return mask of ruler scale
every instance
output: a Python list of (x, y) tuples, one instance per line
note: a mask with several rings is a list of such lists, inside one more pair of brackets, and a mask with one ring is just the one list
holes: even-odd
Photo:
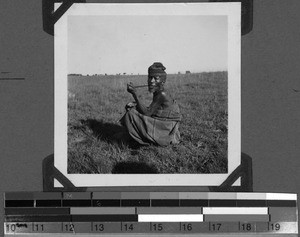
[(5, 215), (4, 230), (6, 235), (15, 235), (32, 234), (47, 235), (56, 233), (61, 235), (80, 234), (94, 235), (101, 234), (166, 234), (194, 234), (210, 236), (222, 233), (226, 234), (233, 233), (237, 235), (258, 234), (297, 236), (298, 228), (297, 194), (245, 193), (215, 193), (193, 192), (71, 192), (57, 192), (53, 193), (39, 192), (11, 192), (5, 194), (4, 202)]

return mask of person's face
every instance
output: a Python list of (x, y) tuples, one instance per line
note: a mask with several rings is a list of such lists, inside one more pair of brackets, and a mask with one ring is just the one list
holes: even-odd
[(148, 77), (148, 88), (149, 92), (153, 93), (154, 92), (160, 89), (161, 84), (161, 80), (160, 76), (156, 76), (150, 75)]

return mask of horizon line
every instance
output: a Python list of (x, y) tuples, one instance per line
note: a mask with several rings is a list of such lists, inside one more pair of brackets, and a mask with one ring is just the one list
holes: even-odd
[[(81, 74), (83, 73), (69, 73), (66, 75), (73, 75), (90, 76), (124, 76), (146, 76), (149, 74), (130, 73), (114, 73), (116, 74), (102, 73), (98, 74), (96, 73), (92, 74), (94, 73)], [(208, 71), (196, 72), (192, 72), (188, 70), (184, 72), (171, 73), (167, 73), (167, 75), (177, 75), (194, 74), (206, 73), (221, 72), (228, 72), (228, 70), (224, 70)]]

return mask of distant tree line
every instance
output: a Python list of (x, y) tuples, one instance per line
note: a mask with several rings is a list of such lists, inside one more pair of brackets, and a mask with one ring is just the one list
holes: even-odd
[(68, 74), (68, 76), (82, 76), (82, 74), (78, 74), (72, 73), (73, 74)]
[[(84, 74), (70, 73), (72, 74), (68, 74), (68, 76), (108, 76), (111, 74), (104, 73), (105, 74), (90, 74), (82, 75)], [(122, 76), (131, 75), (139, 75), (139, 72), (138, 74), (134, 74), (132, 73), (128, 74), (125, 72), (123, 73), (117, 73), (114, 75), (119, 76), (124, 75)], [(188, 70), (182, 73), (179, 70), (178, 74), (180, 75), (181, 74), (191, 74), (191, 71)], [(112, 73), (111, 76), (112, 75), (113, 75)]]

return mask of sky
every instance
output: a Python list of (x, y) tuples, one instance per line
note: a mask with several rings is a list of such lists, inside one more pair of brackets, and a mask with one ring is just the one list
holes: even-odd
[(156, 16), (68, 16), (68, 73), (89, 74), (115, 74), (119, 73), (134, 74), (147, 74), (148, 67), (154, 62), (162, 62), (166, 68), (166, 72), (170, 74), (189, 71), (193, 72), (214, 71), (226, 71), (228, 60), (228, 28), (226, 16), (182, 16), (178, 15), (164, 16), (154, 15)]

